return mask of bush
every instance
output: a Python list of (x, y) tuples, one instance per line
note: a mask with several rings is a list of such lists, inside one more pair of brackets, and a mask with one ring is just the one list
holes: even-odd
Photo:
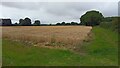
[(35, 20), (34, 24), (32, 25), (36, 26), (39, 26), (40, 25), (40, 21), (39, 20)]
[[(105, 29), (110, 29), (114, 31), (116, 31), (120, 33), (120, 26), (119, 19), (120, 17), (111, 17), (112, 20), (110, 21), (103, 21), (100, 25), (100, 27), (107, 28)], [(106, 17), (106, 19), (107, 19), (107, 18)]]

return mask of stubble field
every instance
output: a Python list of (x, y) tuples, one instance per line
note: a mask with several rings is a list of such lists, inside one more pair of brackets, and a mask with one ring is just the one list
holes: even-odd
[(9, 27), (2, 27), (2, 34), (3, 36), (1, 37), (13, 40), (19, 40), (21, 41), (31, 43), (36, 45), (34, 46), (57, 46), (55, 45), (60, 46), (64, 46), (68, 48), (72, 48), (76, 45), (82, 44), (81, 43), (84, 39), (85, 41), (85, 39), (90, 32), (92, 28), (93, 27), (79, 26), (13, 26)]

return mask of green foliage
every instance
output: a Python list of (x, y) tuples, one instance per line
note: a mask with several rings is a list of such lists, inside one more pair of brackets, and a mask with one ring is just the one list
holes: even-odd
[(22, 25), (29, 25), (27, 26), (31, 25), (31, 19), (27, 18), (24, 19), (24, 24)]
[(105, 17), (103, 20), (103, 22), (111, 22), (112, 21), (112, 17)]
[(101, 22), (100, 27), (107, 28), (105, 29), (109, 29), (114, 28), (112, 26), (112, 22)]
[(58, 23), (55, 25), (80, 25), (76, 22), (73, 22), (69, 23), (61, 22), (63, 23)]
[(78, 25), (78, 23), (76, 22), (71, 22), (71, 25)]
[(38, 20), (36, 20), (33, 25), (38, 26), (40, 25), (40, 21)]
[(23, 25), (24, 24), (24, 20), (22, 19), (19, 20), (19, 25)]
[(89, 11), (85, 13), (85, 14), (81, 16), (80, 21), (81, 21), (81, 25), (92, 26), (99, 25), (103, 18), (102, 12), (101, 14), (99, 11), (97, 11), (91, 10), (93, 11)]
[(57, 23), (56, 25), (61, 25), (61, 23)]
[(71, 25), (71, 23), (65, 23), (65, 25)]
[(119, 23), (120, 17), (108, 17), (103, 19), (105, 20), (102, 22), (101, 21), (100, 27), (101, 27), (112, 30), (118, 32), (120, 32), (120, 21)]
[(65, 25), (65, 22), (62, 22), (61, 25)]
[(27, 18), (23, 19), (25, 20), (21, 19), (19, 21), (19, 25), (26, 26), (30, 26), (31, 24), (31, 19)]

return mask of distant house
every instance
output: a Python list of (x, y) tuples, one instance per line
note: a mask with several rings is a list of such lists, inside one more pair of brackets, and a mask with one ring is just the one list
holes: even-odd
[(5, 26), (11, 26), (12, 24), (11, 19), (0, 19), (0, 25)]

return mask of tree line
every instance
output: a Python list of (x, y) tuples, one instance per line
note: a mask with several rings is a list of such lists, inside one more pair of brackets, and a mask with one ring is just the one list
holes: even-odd
[[(75, 22), (67, 23), (64, 22), (55, 24), (56, 25), (79, 25), (92, 26), (96, 26), (100, 24), (104, 19), (104, 16), (102, 15), (103, 14), (98, 11), (92, 10), (93, 11), (88, 11), (80, 17), (80, 23)], [(11, 19), (0, 19), (0, 23), (1, 22), (0, 25), (7, 26), (12, 26), (10, 25), (17, 26), (38, 26), (42, 25), (40, 22), (40, 20), (35, 20), (33, 24), (32, 25), (31, 19), (27, 17), (28, 18), (23, 19), (19, 19), (19, 23), (12, 24)], [(54, 24), (50, 24), (48, 25), (52, 25)], [(2, 20), (3, 21), (1, 21), (1, 20)]]
[[(39, 26), (40, 25), (40, 21), (39, 20), (35, 20), (33, 24), (32, 24), (31, 19), (27, 17), (28, 18), (22, 19), (21, 20), (20, 18), (19, 23), (12, 24), (12, 23), (11, 21), (11, 25), (16, 26), (33, 26), (34, 25), (35, 26)], [(9, 18), (9, 20), (10, 20), (10, 19)]]
[(63, 23), (58, 23), (55, 25), (80, 25), (80, 23), (74, 22), (69, 23), (61, 22)]
[(39, 20), (35, 20), (33, 24), (31, 24), (31, 19), (27, 17), (28, 18), (22, 19), (19, 20), (19, 25), (24, 26), (32, 26), (30, 25), (39, 26), (40, 25), (40, 21)]
[(76, 22), (66, 23), (65, 22), (53, 24), (42, 24), (41, 25), (40, 20), (35, 20), (33, 24), (32, 25), (31, 19), (27, 17), (28, 18), (23, 19), (19, 19), (19, 23), (16, 23), (12, 24), (11, 19), (1, 19), (2, 21), (1, 20), (2, 23), (0, 25), (5, 26), (50, 26), (53, 25), (51, 26), (55, 25), (53, 26), (57, 25), (55, 26), (60, 25), (80, 25), (80, 24)]
[(39, 26), (40, 25), (40, 21), (39, 20), (35, 20), (33, 24), (32, 23), (30, 18), (26, 17), (25, 19), (21, 19), (20, 18), (19, 23), (12, 24), (11, 19), (0, 19), (0, 25), (5, 26)]

